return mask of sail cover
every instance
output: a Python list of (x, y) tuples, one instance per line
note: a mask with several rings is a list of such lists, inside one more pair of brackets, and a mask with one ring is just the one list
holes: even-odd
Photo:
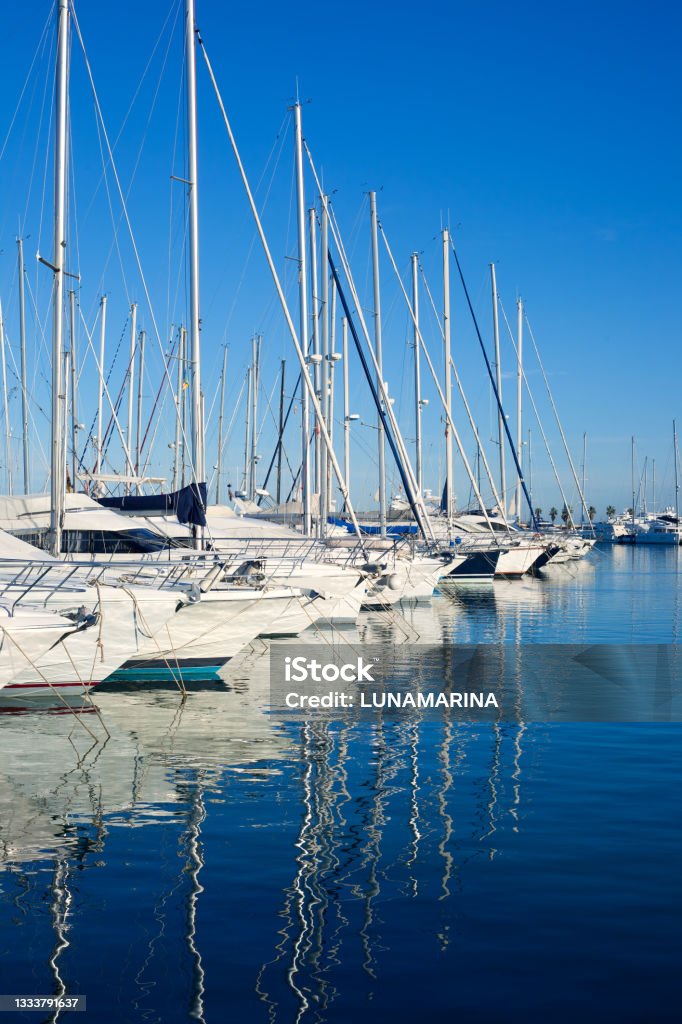
[(197, 484), (193, 483), (174, 492), (158, 495), (127, 495), (119, 497), (108, 497), (98, 499), (100, 506), (143, 515), (149, 513), (176, 513), (179, 523), (202, 527), (206, 527), (207, 486), (204, 482)]

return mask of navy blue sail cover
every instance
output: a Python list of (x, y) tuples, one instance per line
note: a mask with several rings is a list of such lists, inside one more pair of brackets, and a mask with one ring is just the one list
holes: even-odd
[(100, 498), (98, 502), (104, 507), (143, 515), (149, 513), (176, 513), (179, 523), (202, 527), (206, 526), (207, 487), (206, 482), (197, 484), (193, 483), (174, 492), (158, 495), (130, 495)]

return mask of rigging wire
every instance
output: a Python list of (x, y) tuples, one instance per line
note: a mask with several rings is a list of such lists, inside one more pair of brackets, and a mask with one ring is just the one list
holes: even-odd
[[(107, 164), (102, 146), (101, 131), (105, 131), (100, 109), (99, 120), (96, 113), (96, 123), (103, 171), (101, 179), (104, 183), (114, 236), (104, 263), (100, 280), (100, 289), (104, 288), (104, 279), (115, 248), (117, 254), (128, 305), (131, 301), (125, 270), (118, 239), (123, 219), (122, 211), (117, 218), (114, 213), (108, 181)], [(135, 159), (125, 195), (126, 202), (129, 200), (141, 161), (165, 72), (173, 39), (173, 34), (179, 11), (178, 5), (175, 19), (172, 26), (147, 118)], [(116, 146), (116, 141), (108, 157), (113, 167), (113, 156)], [(91, 200), (88, 212), (94, 201), (97, 189)], [(160, 41), (160, 35), (153, 52), (155, 53)], [(122, 128), (117, 138), (120, 139)]]
[[(95, 104), (96, 113), (100, 123), (108, 154), (118, 194), (122, 205), (123, 215), (129, 235), (138, 271), (140, 277), (152, 324), (157, 346), (163, 361), (163, 372), (166, 379), (170, 393), (175, 400), (173, 385), (165, 359), (165, 355), (152, 303), (151, 296), (141, 261), (127, 206), (126, 196), (124, 195), (114, 157), (104, 121), (91, 67), (76, 14), (72, 7), (73, 20), (81, 47), (88, 77)], [(191, 452), (184, 426), (180, 424), (183, 443), (188, 454), (190, 473), (197, 484), (196, 468), (193, 463)]]
[[(48, 465), (47, 455), (43, 446), (40, 432), (37, 425), (31, 408), (31, 404), (35, 405), (36, 409), (44, 416), (46, 421), (50, 423), (50, 417), (45, 409), (38, 403), (33, 394), (28, 395), (29, 402), (28, 409), (29, 415), (44, 463), (46, 469)], [(17, 381), (19, 393), (21, 390), (21, 380), (14, 353), (10, 344), (7, 345), (11, 362), (10, 371)], [(7, 335), (5, 339), (9, 342)]]
[[(492, 493), (493, 499), (501, 513), (507, 527), (507, 532), (511, 532), (507, 523), (505, 509), (495, 486), (494, 479), (490, 469), (480, 437), (453, 358), (450, 356), (450, 363), (460, 395), (463, 401), (474, 437), (479, 455), (483, 458), (484, 465)], [(420, 260), (419, 267), (426, 292), (442, 337), (444, 337), (444, 330), (422, 265)], [(479, 492), (481, 483), (477, 483)], [(471, 503), (471, 487), (469, 500)]]
[(26, 90), (34, 67), (39, 56), (49, 29), (54, 21), (51, 8), (45, 22), (33, 57), (27, 73), (12, 117), (4, 140), (0, 149), (0, 161), (2, 161)]
[[(262, 217), (265, 213), (287, 137), (289, 133), (291, 121), (290, 111), (287, 111), (276, 136), (254, 191), (254, 196), (257, 196), (279, 142), (279, 148), (277, 152), (267, 188), (258, 214)], [(221, 345), (225, 343), (227, 335), (235, 310), (258, 237), (258, 233), (254, 230), (252, 234), (246, 256), (243, 262), (241, 272), (226, 319), (221, 341)], [(214, 303), (223, 281), (216, 283), (215, 291), (210, 303)]]
[[(537, 409), (535, 401), (529, 385), (524, 367), (522, 365), (521, 369), (522, 375), (526, 388), (541, 434), (546, 451), (559, 489), (564, 505), (568, 512), (568, 517), (571, 527), (575, 530), (576, 528), (557, 468), (553, 458), (547, 437)], [(509, 335), (515, 357), (518, 362), (518, 352), (513, 333), (502, 301), (498, 294), (497, 298)]]
[[(165, 19), (130, 102), (112, 146), (115, 153), (143, 85), (162, 40), (163, 35), (173, 10), (172, 3), (169, 8)], [(93, 192), (89, 203), (84, 215), (85, 220), (88, 216), (103, 182), (106, 172), (104, 167)], [(170, 33), (170, 40), (171, 41), (179, 13), (180, 5), (176, 4), (176, 13)], [(159, 82), (157, 86), (157, 92), (162, 78), (170, 47), (169, 43), (163, 62)], [(148, 118), (145, 134), (149, 124)], [(153, 105), (150, 114), (150, 118), (153, 111)]]
[(223, 442), (221, 450), (218, 454), (218, 465), (213, 469), (209, 485), (207, 490), (211, 491), (215, 483), (218, 467), (222, 463), (223, 453), (230, 440), (233, 427), (236, 420), (237, 413), (240, 405), (246, 384), (246, 378), (243, 376), (241, 386), (233, 410)]
[[(38, 120), (38, 127), (35, 133), (35, 143), (29, 178), (23, 217), (20, 222), (19, 229), (19, 234), (23, 235), (31, 198), (33, 183), (38, 162), (38, 158), (42, 150), (40, 142), (43, 130), (45, 109), (48, 93), (48, 88), (53, 78), (49, 73), (49, 70), (46, 70), (39, 115)], [(48, 42), (48, 35), (46, 34), (44, 40), (43, 52)]]
[[(592, 524), (574, 465), (568, 446), (549, 383), (527, 315), (523, 314), (525, 320), (547, 391), (555, 416), (575, 483), (583, 508), (586, 517), (591, 525)], [(594, 529), (592, 526), (592, 531), (594, 535)]]

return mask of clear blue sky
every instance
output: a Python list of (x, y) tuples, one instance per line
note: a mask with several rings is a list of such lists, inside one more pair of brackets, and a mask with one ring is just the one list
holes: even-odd
[[(305, 133), (335, 204), (366, 310), (371, 307), (367, 190), (379, 189), (380, 215), (403, 273), (412, 250), (419, 250), (438, 304), (441, 285), (438, 232), (449, 221), (487, 344), (492, 336), (487, 264), (497, 262), (499, 290), (510, 319), (521, 293), (550, 377), (573, 453), (580, 463), (583, 430), (588, 432), (588, 500), (599, 507), (630, 504), (630, 435), (637, 437), (638, 472), (646, 455), (654, 459), (661, 502), (672, 500), (671, 420), (682, 417), (679, 294), (682, 286), (680, 92), (681, 9), (672, 3), (423, 3), (316, 5), (234, 5), (198, 0), (197, 16), (253, 184), (263, 176), (260, 200), (269, 188), (265, 223), (293, 304), (295, 227), (292, 199), (293, 141), (287, 111), (299, 80)], [(170, 174), (184, 175), (181, 12), (176, 1), (76, 5), (109, 132), (115, 139), (153, 51), (151, 62), (117, 146), (117, 160), (162, 337), (185, 316), (182, 186), (169, 182)], [(293, 356), (243, 198), (206, 74), (199, 58), (203, 347), (207, 407), (213, 404), (224, 340), (230, 344), (229, 418), (241, 386), (251, 332), (264, 332), (264, 385), (269, 394), (282, 356), (293, 378)], [(128, 299), (141, 301), (140, 322), (152, 331), (125, 234), (111, 257), (113, 235), (90, 96), (76, 40), (72, 60), (73, 177), (70, 260), (82, 272), (80, 299), (85, 321), (92, 326), (100, 291), (109, 293), (108, 362), (124, 332)], [(21, 219), (41, 320), (49, 305), (49, 273), (34, 266), (35, 248), (50, 254), (51, 176), (46, 161), (46, 126), (51, 102), (51, 45), (39, 55), (0, 163), (0, 285), (10, 346), (17, 352), (15, 237)], [(52, 3), (30, 1), (14, 9), (2, 42), (4, 81), (0, 133), (3, 141)], [(385, 349), (391, 386), (407, 437), (413, 437), (408, 319), (387, 264), (382, 267)], [(484, 438), (492, 437), (494, 416), (468, 315), (453, 275), (453, 345)], [(426, 484), (438, 487), (442, 459), (442, 430), (432, 389), (425, 385)], [(374, 490), (374, 431), (358, 426), (354, 462), (356, 501), (365, 506)], [(544, 508), (560, 503), (530, 410), (535, 501)], [(32, 352), (36, 427), (45, 441), (45, 357), (31, 317), (29, 347)], [(153, 468), (167, 472), (172, 425), (166, 406)], [(83, 369), (82, 420), (89, 428), (94, 412), (91, 356)], [(239, 410), (226, 461), (234, 483), (239, 466), (243, 410)], [(151, 347), (145, 391), (150, 409), (159, 380), (159, 357)], [(353, 369), (354, 403), (364, 420), (372, 417), (366, 393)], [(18, 394), (11, 393), (14, 458), (19, 452)], [(438, 363), (440, 340), (425, 312), (425, 336)], [(537, 373), (529, 363), (529, 378), (544, 414), (548, 413)], [(110, 380), (117, 393), (124, 366), (120, 351)], [(273, 439), (267, 416), (262, 437), (266, 462)], [(469, 492), (458, 463), (458, 498), (465, 503)], [(505, 377), (511, 419), (515, 416), (512, 381)], [(576, 499), (563, 460), (559, 459), (571, 500)], [(34, 486), (45, 482), (37, 453)], [(298, 450), (293, 431), (287, 445), (293, 462)], [(552, 446), (559, 453), (557, 433), (546, 420)], [(505, 347), (505, 371), (514, 370), (509, 346)], [(468, 429), (462, 428), (468, 454), (474, 449)], [(215, 419), (209, 424), (209, 447), (215, 444)], [(112, 191), (115, 218), (121, 210)]]

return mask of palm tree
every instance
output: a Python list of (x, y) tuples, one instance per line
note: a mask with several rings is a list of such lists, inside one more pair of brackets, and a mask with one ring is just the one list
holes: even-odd
[(597, 511), (595, 507), (591, 505), (588, 509), (588, 514), (590, 521), (591, 522), (592, 522), (595, 516)]
[(565, 525), (567, 525), (570, 517), (572, 509), (570, 509), (565, 503), (562, 509), (561, 517)]
[(613, 518), (616, 514), (616, 508), (612, 505), (608, 505), (606, 509), (606, 514), (609, 519)]
[(553, 506), (550, 510), (549, 515), (552, 523), (553, 525), (558, 514), (558, 512), (557, 508)]

